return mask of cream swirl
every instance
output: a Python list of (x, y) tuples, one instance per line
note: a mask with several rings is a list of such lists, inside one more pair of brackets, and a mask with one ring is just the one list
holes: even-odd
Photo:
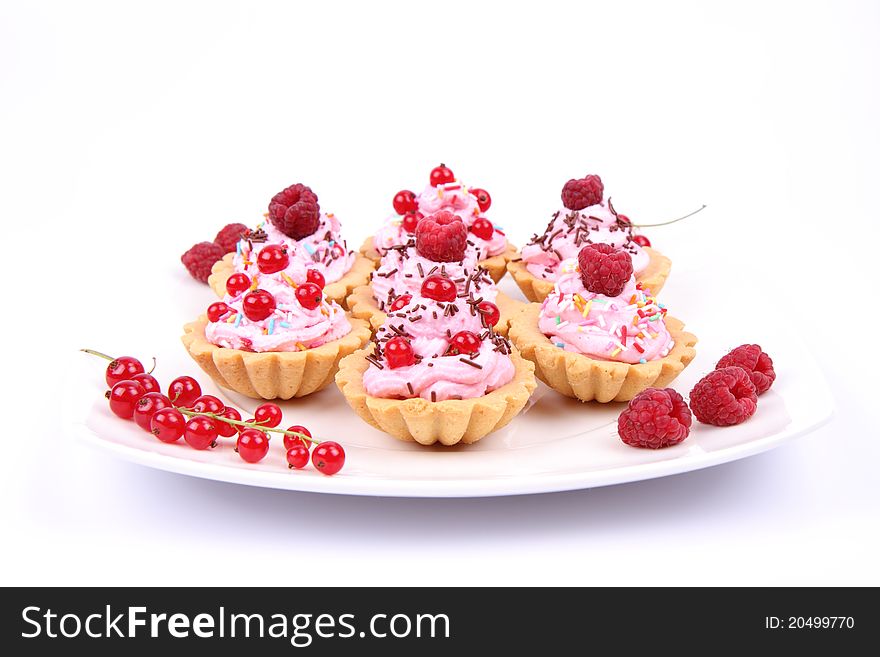
[(522, 250), (522, 257), (529, 271), (537, 277), (549, 280), (556, 280), (560, 272), (560, 265), (565, 259), (576, 258), (582, 247), (590, 243), (605, 243), (626, 250), (631, 256), (635, 274), (641, 273), (648, 266), (650, 257), (646, 251), (632, 240), (631, 228), (619, 221), (607, 204), (604, 202), (576, 212), (565, 208), (555, 212), (543, 235), (535, 236)]
[(543, 303), (538, 323), (539, 328), (557, 347), (600, 359), (634, 364), (664, 358), (675, 344), (664, 322), (666, 310), (652, 295), (631, 277), (622, 293), (614, 298), (587, 291), (578, 270), (577, 259), (569, 259), (562, 262), (559, 278), (553, 291)]

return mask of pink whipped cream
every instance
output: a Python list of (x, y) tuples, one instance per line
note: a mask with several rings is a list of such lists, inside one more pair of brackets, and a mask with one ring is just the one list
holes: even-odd
[[(376, 338), (380, 345), (392, 337), (403, 334), (409, 339), (417, 356), (421, 358), (413, 365), (391, 369), (383, 359), (376, 359), (364, 374), (363, 383), (368, 394), (375, 397), (399, 399), (421, 397), (431, 401), (480, 397), (510, 382), (515, 375), (515, 368), (510, 358), (510, 346), (506, 339), (484, 326), (479, 313), (472, 309), (477, 299), (458, 299), (454, 305), (457, 311), (450, 313), (446, 304), (415, 295), (410, 303), (398, 312), (391, 313), (377, 333)], [(481, 348), (477, 354), (470, 356), (453, 355), (445, 356), (451, 335), (463, 330), (471, 331), (481, 338)]]
[(563, 208), (556, 212), (542, 235), (537, 235), (522, 250), (522, 258), (530, 272), (537, 277), (549, 280), (556, 280), (559, 275), (561, 262), (570, 258), (576, 258), (581, 248), (590, 243), (605, 243), (626, 250), (631, 256), (636, 275), (648, 267), (650, 257), (647, 252), (632, 240), (631, 228), (619, 221), (605, 202), (577, 211)]
[[(426, 216), (433, 214), (441, 210), (448, 210), (461, 217), (469, 228), (478, 217), (488, 218), (481, 212), (475, 196), (469, 192), (467, 187), (456, 182), (437, 186), (428, 185), (416, 198), (419, 206), (419, 212)], [(402, 228), (402, 216), (394, 215), (385, 221), (373, 238), (374, 247), (382, 254), (391, 248), (405, 243), (413, 236)], [(469, 239), (477, 251), (479, 261), (503, 253), (507, 248), (507, 239), (504, 233), (496, 229), (490, 240), (485, 240), (469, 232)]]
[(414, 239), (409, 239), (404, 244), (386, 251), (379, 267), (373, 274), (372, 283), (373, 294), (382, 311), (399, 296), (406, 294), (418, 295), (424, 278), (431, 273), (444, 273), (456, 283), (460, 294), (470, 292), (484, 300), (494, 302), (498, 292), (492, 280), (478, 265), (478, 254), (475, 248), (468, 244), (463, 260), (459, 262), (438, 263), (425, 258), (416, 251)]
[[(334, 214), (321, 214), (318, 230), (312, 235), (296, 241), (279, 230), (268, 220), (261, 223), (258, 228), (265, 232), (266, 240), (262, 242), (243, 240), (239, 242), (233, 262), (235, 271), (251, 275), (256, 272), (255, 256), (266, 244), (283, 244), (287, 246), (291, 261), (286, 273), (295, 280), (300, 280), (302, 272), (307, 268), (317, 269), (324, 277), (327, 283), (338, 281), (351, 269), (355, 259), (355, 253), (347, 248), (346, 240), (342, 239), (340, 222)], [(254, 250), (252, 257), (247, 257), (251, 244)]]
[[(275, 298), (277, 308), (266, 320), (250, 321), (242, 312), (242, 301), (247, 292), (234, 296), (226, 295), (224, 301), (231, 310), (217, 322), (209, 322), (205, 330), (207, 341), (221, 347), (257, 352), (290, 352), (313, 348), (342, 337), (351, 331), (351, 325), (341, 307), (325, 298), (316, 309), (306, 309), (296, 300), (294, 288), (278, 273), (269, 275), (257, 273), (258, 287), (272, 294)], [(305, 281), (305, 269), (300, 277), (289, 276), (298, 285)]]
[(662, 304), (658, 304), (652, 295), (631, 277), (622, 293), (614, 298), (589, 292), (584, 286), (575, 259), (564, 260), (554, 290), (543, 303), (538, 324), (540, 330), (558, 347), (586, 355), (592, 358), (633, 364), (665, 357), (675, 344), (664, 322), (666, 311)]

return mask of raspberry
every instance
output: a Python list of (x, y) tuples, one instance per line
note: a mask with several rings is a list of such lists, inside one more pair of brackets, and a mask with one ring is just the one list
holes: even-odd
[(578, 254), (578, 261), (582, 280), (584, 285), (589, 291), (611, 297), (619, 295), (623, 291), (633, 272), (632, 260), (627, 252), (603, 243), (586, 245)]
[(222, 259), (225, 253), (221, 247), (214, 243), (205, 241), (196, 244), (181, 256), (181, 261), (194, 278), (206, 284), (212, 268), (218, 260)]
[(269, 217), (271, 221), (282, 233), (296, 240), (302, 239), (312, 234), (319, 228), (320, 210), (317, 197), (309, 187), (298, 183), (283, 190), (273, 197), (269, 206)]
[(601, 203), (603, 196), (604, 188), (600, 177), (596, 175), (588, 175), (584, 178), (580, 179), (571, 179), (564, 185), (561, 196), (564, 206), (571, 210), (578, 211), (590, 206)]
[(246, 231), (248, 231), (248, 227), (241, 223), (231, 223), (222, 228), (214, 239), (214, 243), (221, 247), (225, 253), (229, 253), (235, 251), (238, 242)]
[(695, 417), (701, 422), (718, 426), (729, 426), (739, 424), (753, 415), (757, 407), (757, 397), (755, 387), (745, 369), (737, 366), (731, 366), (714, 370), (700, 380), (690, 393), (690, 404)]
[(657, 449), (678, 444), (688, 436), (692, 420), (692, 413), (679, 393), (669, 388), (661, 389), (649, 388), (635, 396), (618, 418), (618, 433), (623, 442), (634, 447)]
[(467, 239), (467, 229), (461, 218), (447, 211), (441, 211), (421, 220), (416, 227), (416, 250), (422, 256), (436, 262), (456, 262), (463, 260)]
[(756, 389), (756, 394), (761, 395), (769, 389), (775, 380), (776, 376), (770, 356), (763, 352), (760, 346), (755, 344), (744, 344), (734, 349), (718, 361), (716, 369), (732, 366), (738, 366), (745, 369)]

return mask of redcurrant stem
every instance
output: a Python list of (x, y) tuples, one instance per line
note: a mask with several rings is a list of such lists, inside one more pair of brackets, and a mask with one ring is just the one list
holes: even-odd
[(80, 351), (111, 361), (115, 360), (115, 358), (94, 350), (83, 348), (85, 349), (80, 349)]
[(157, 361), (155, 356), (152, 357), (153, 363), (151, 369), (146, 373), (151, 375), (153, 371), (155, 371), (157, 365)]
[(663, 222), (651, 224), (629, 224), (633, 227), (641, 228), (650, 227), (656, 227), (668, 225), (675, 223), (690, 217), (698, 213), (707, 207), (704, 203), (700, 208), (688, 214), (678, 218)]
[(267, 427), (257, 422), (249, 422), (230, 419), (214, 413), (206, 412), (198, 412), (182, 407), (176, 407), (182, 414), (188, 417), (201, 416), (228, 423), (234, 425), (243, 426), (256, 429), (267, 432), (272, 432), (292, 436), (306, 440), (319, 445), (320, 441), (302, 433)]

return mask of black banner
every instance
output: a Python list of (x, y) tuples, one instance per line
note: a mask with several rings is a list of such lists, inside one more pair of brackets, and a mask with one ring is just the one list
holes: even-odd
[(41, 655), (82, 648), (92, 655), (116, 654), (131, 647), (161, 648), (163, 656), (210, 650), (210, 654), (231, 654), (252, 649), (258, 655), (309, 654), (345, 654), (366, 651), (388, 654), (446, 654), (459, 649), (511, 650), (518, 654), (534, 650), (561, 649), (587, 653), (610, 645), (628, 653), (633, 649), (673, 650), (687, 654), (718, 649), (808, 647), (813, 650), (843, 650), (862, 645), (877, 635), (878, 607), (873, 589), (361, 589), (332, 588), (214, 589), (22, 589), (4, 589), (2, 608), (2, 647), (19, 654), (35, 650)]

